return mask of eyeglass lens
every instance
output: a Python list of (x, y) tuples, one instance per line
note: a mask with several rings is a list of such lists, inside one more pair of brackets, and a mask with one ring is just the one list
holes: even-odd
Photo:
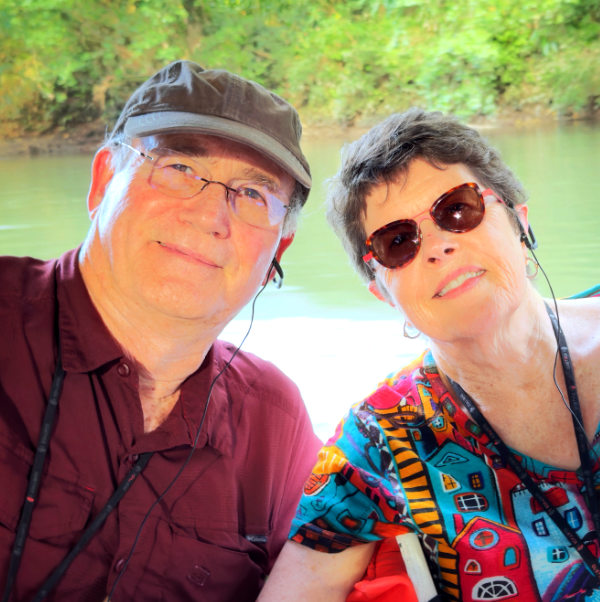
[(265, 184), (250, 181), (241, 183), (233, 182), (232, 186), (202, 177), (198, 172), (198, 168), (191, 164), (189, 157), (169, 155), (159, 157), (153, 165), (149, 181), (151, 186), (170, 196), (181, 198), (190, 198), (201, 192), (211, 184), (217, 184), (223, 187), (228, 201), (236, 215), (243, 221), (251, 225), (268, 228), (280, 224), (284, 217), (289, 207), (274, 195)]
[[(468, 183), (451, 190), (440, 197), (431, 207), (430, 214), (434, 222), (443, 230), (459, 233), (467, 232), (477, 227), (482, 221), (485, 209), (484, 201), (480, 192), (474, 184)], [(420, 248), (421, 236), (418, 224), (413, 219), (392, 222), (375, 231), (368, 239), (367, 246), (377, 261), (388, 268), (398, 268), (407, 264), (415, 258)]]

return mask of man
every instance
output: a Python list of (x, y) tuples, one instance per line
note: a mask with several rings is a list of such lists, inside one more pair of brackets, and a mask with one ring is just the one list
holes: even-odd
[(301, 126), (292, 106), (257, 84), (224, 71), (209, 71), (189, 61), (177, 61), (160, 70), (131, 96), (107, 142), (95, 155), (87, 204), (92, 224), (83, 245), (52, 262), (10, 257), (0, 259), (0, 327), (4, 340), (0, 361), (0, 537), (4, 600), (236, 600), (254, 600), (287, 534), (293, 512), (319, 445), (296, 387), (273, 366), (216, 339), (223, 328), (279, 269), (278, 260), (293, 237), (296, 219), (311, 186), (310, 171), (299, 145)]

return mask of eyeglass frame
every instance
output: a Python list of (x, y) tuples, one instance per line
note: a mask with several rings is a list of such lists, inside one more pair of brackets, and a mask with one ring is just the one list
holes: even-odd
[[(220, 184), (225, 190), (225, 197), (234, 214), (242, 221), (251, 226), (264, 229), (267, 225), (254, 224), (245, 220), (239, 216), (236, 209), (235, 198), (238, 194), (239, 189), (235, 189), (220, 181), (216, 180), (210, 180), (201, 176), (195, 176), (195, 178), (204, 184), (195, 192), (189, 196), (182, 196), (168, 192), (163, 192), (172, 198), (187, 199), (192, 198), (204, 191), (210, 184)], [(267, 198), (264, 199), (267, 207), (267, 212), (269, 224), (274, 227), (283, 223), (291, 209), (291, 205), (285, 203), (275, 195), (269, 193)], [(143, 158), (151, 162), (152, 170), (148, 178), (148, 184), (155, 189), (160, 189), (152, 183), (152, 175), (156, 164), (157, 158), (152, 156), (146, 152), (140, 150), (123, 141), (120, 140), (115, 142), (133, 151)], [(271, 210), (273, 209), (272, 200), (274, 200), (280, 205), (282, 212), (280, 217), (274, 216), (279, 220), (274, 223), (271, 222)], [(230, 197), (230, 194), (235, 194), (233, 201)], [(185, 155), (185, 153), (180, 154)]]
[[(424, 210), (411, 218), (404, 218), (390, 222), (376, 229), (369, 235), (365, 241), (365, 245), (368, 252), (361, 257), (366, 264), (374, 260), (386, 269), (401, 269), (409, 265), (417, 256), (421, 249), (423, 237), (420, 226), (423, 221), (427, 219), (431, 219), (437, 228), (448, 232), (457, 233), (464, 233), (469, 232), (477, 228), (483, 221), (485, 214), (485, 203), (494, 200), (508, 207), (504, 200), (490, 188), (482, 190), (476, 182), (465, 182), (450, 189), (435, 199), (429, 208)], [(482, 201), (482, 210), (481, 220), (472, 228), (466, 230), (445, 228), (439, 225), (434, 217), (433, 213), (438, 204), (440, 203), (457, 190), (464, 187), (468, 187), (475, 190), (479, 195)], [(372, 241), (373, 236), (379, 233), (387, 230), (399, 222), (412, 222), (415, 224), (418, 241), (415, 255), (407, 261), (401, 265), (393, 267), (388, 267), (378, 259), (373, 250)]]

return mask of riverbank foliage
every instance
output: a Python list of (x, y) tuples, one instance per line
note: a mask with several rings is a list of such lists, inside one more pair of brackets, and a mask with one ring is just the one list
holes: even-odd
[(111, 123), (131, 90), (165, 62), (186, 57), (209, 67), (230, 69), (274, 89), (297, 106), (306, 122), (342, 125), (365, 123), (413, 104), (453, 112), (465, 117), (493, 116), (505, 111), (538, 112), (543, 115), (584, 117), (597, 113), (600, 106), (600, 2), (594, 0), (398, 0), (13, 0), (1, 0), (0, 9), (0, 135), (48, 132), (95, 120)]

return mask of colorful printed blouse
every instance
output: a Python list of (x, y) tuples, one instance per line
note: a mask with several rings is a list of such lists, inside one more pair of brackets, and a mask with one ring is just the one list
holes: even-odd
[[(490, 441), (445, 387), (430, 352), (426, 352), (409, 366), (385, 380), (371, 396), (353, 407), (319, 454), (319, 459), (306, 485), (289, 538), (320, 551), (337, 552), (355, 544), (384, 539), (411, 530), (419, 534), (435, 583), (444, 600), (600, 600), (598, 584), (564, 536), (510, 469), (505, 467)], [(578, 473), (553, 467), (523, 455), (517, 455), (545, 493), (598, 558), (600, 553), (591, 518), (581, 492), (583, 483)], [(600, 495), (600, 429), (593, 440), (595, 493)]]

